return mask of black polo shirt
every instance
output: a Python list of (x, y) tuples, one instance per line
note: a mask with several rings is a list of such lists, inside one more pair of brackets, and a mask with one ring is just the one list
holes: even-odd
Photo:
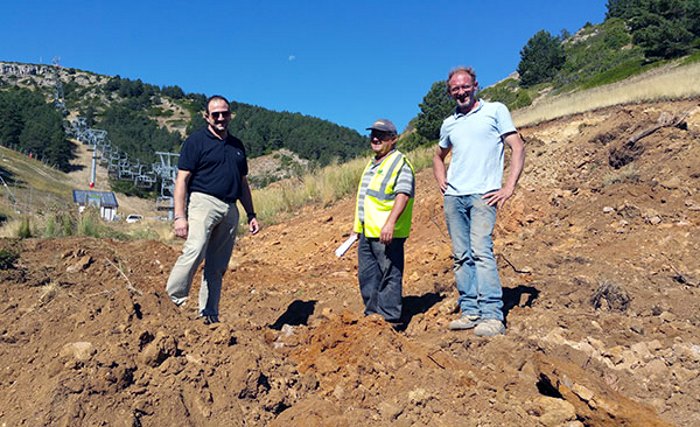
[(178, 169), (191, 172), (188, 189), (189, 192), (201, 192), (215, 197), (227, 203), (232, 203), (240, 199), (242, 178), (246, 176), (248, 171), (245, 149), (241, 140), (228, 134), (225, 140), (220, 140), (205, 127), (196, 131), (187, 138), (183, 144), (178, 163)]

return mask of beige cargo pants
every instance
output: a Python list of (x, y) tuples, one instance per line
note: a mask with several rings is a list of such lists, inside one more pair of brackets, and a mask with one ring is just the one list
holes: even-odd
[(235, 203), (226, 203), (215, 197), (203, 193), (193, 192), (190, 196), (188, 208), (188, 235), (181, 254), (177, 260), (171, 272), (167, 283), (166, 290), (171, 299), (175, 304), (180, 305), (187, 301), (193, 277), (202, 260), (205, 260), (202, 279), (199, 295), (199, 316), (213, 316), (218, 317), (223, 275), (226, 272), (234, 245), (239, 217), (239, 213)]

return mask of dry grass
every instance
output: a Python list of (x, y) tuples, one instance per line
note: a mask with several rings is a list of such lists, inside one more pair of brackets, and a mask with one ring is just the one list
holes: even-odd
[(47, 304), (56, 297), (60, 290), (58, 284), (54, 282), (50, 282), (50, 283), (42, 287), (42, 292), (39, 298), (39, 307)]
[(24, 215), (12, 218), (2, 224), (0, 228), (0, 238), (6, 238), (8, 239), (33, 237), (38, 234), (37, 227), (37, 216), (33, 215)]
[(0, 147), (0, 166), (13, 176), (19, 177), (27, 188), (31, 188), (37, 192), (43, 192), (50, 193), (57, 196), (69, 198), (71, 187), (66, 177), (66, 174), (56, 169), (48, 167), (36, 159), (31, 159), (21, 153), (12, 150), (5, 147)]
[(171, 221), (162, 221), (153, 219), (147, 219), (137, 224), (119, 224), (118, 229), (126, 234), (129, 238), (139, 240), (145, 239), (166, 242), (177, 239), (173, 231)]
[(0, 238), (15, 238), (19, 235), (19, 231), (22, 224), (21, 218), (15, 218), (17, 219), (12, 219), (3, 224), (0, 228)]
[(568, 115), (574, 114), (614, 105), (663, 99), (679, 99), (700, 96), (700, 63), (696, 62), (688, 65), (656, 69), (649, 72), (618, 83), (603, 86), (586, 91), (544, 99), (531, 106), (513, 112), (513, 118), (517, 126), (526, 126)]
[(164, 221), (154, 218), (146, 218), (139, 222), (130, 224), (122, 221), (110, 222), (105, 222), (100, 219), (100, 223), (109, 228), (109, 231), (103, 229), (102, 234), (110, 237), (115, 236), (120, 239), (135, 240), (152, 240), (164, 242), (170, 242), (179, 240), (174, 234), (172, 227), (172, 222), (168, 221)]
[(356, 159), (346, 163), (330, 165), (314, 173), (307, 174), (300, 178), (286, 180), (275, 183), (265, 188), (253, 191), (253, 198), (256, 212), (261, 219), (266, 222), (275, 222), (274, 217), (293, 212), (305, 205), (315, 203), (327, 205), (354, 191), (363, 169), (366, 163), (366, 159)]
[(630, 164), (618, 170), (613, 170), (605, 174), (602, 178), (602, 185), (605, 187), (615, 184), (622, 183), (635, 183), (639, 182), (640, 178), (639, 172), (633, 164)]
[[(356, 192), (362, 172), (368, 161), (368, 157), (362, 157), (343, 164), (334, 164), (321, 169), (315, 173), (305, 175), (301, 178), (288, 180), (275, 183), (265, 188), (253, 191), (253, 198), (256, 212), (263, 222), (268, 223), (279, 222), (303, 206), (316, 203), (326, 206)], [(416, 171), (423, 169), (432, 165), (434, 147), (420, 147), (406, 154)], [(246, 221), (243, 214), (241, 220)]]

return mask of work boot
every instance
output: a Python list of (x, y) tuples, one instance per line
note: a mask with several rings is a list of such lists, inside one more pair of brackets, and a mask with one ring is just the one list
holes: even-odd
[(474, 332), (476, 336), (489, 337), (505, 334), (505, 328), (504, 324), (500, 320), (494, 319), (487, 319), (480, 322), (476, 327)]
[(463, 330), (475, 328), (479, 323), (480, 317), (477, 315), (471, 315), (465, 314), (458, 319), (451, 321), (448, 326), (448, 330)]
[(203, 321), (203, 323), (206, 325), (214, 324), (219, 322), (218, 316), (210, 316), (204, 315), (203, 317), (202, 315)]
[(391, 326), (394, 331), (400, 332), (405, 331), (407, 327), (407, 324), (403, 322), (399, 321), (387, 321), (387, 323)]

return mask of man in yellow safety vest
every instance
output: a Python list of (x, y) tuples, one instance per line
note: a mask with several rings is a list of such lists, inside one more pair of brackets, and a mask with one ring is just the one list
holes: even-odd
[(402, 301), (402, 279), (404, 267), (404, 244), (410, 233), (415, 182), (413, 167), (405, 156), (395, 148), (399, 136), (392, 121), (380, 118), (369, 127), (371, 147), (375, 155), (367, 164), (358, 187), (354, 226), (354, 232), (359, 233), (358, 256), (358, 279), (365, 308), (364, 315), (379, 314), (387, 321), (398, 327), (401, 321)]

